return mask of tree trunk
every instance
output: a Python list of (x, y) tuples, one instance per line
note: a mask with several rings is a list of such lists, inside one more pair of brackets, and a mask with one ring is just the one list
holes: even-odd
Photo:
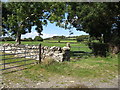
[(18, 31), (16, 37), (16, 42), (17, 44), (21, 44), (21, 33), (20, 35)]

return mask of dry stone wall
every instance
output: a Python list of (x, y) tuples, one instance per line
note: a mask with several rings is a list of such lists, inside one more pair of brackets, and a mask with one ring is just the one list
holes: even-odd
[[(39, 45), (23, 45), (9, 44), (4, 44), (2, 45), (2, 49), (3, 51), (5, 46), (5, 53), (7, 53), (16, 54), (13, 56), (17, 57), (21, 57), (30, 58), (37, 60), (39, 60)], [(69, 46), (67, 42), (67, 46), (61, 47), (63, 48), (55, 46), (50, 47), (46, 46), (41, 46), (41, 61), (44, 61), (46, 57), (47, 59), (48, 57), (53, 59), (54, 60), (58, 62), (69, 61), (70, 59), (70, 44)]]

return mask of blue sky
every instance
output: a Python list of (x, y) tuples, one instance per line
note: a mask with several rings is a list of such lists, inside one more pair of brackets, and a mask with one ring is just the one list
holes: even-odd
[[(75, 28), (71, 29), (73, 33), (72, 35), (68, 35), (70, 34), (68, 29), (65, 30), (65, 29), (59, 27), (54, 24), (48, 23), (48, 25), (47, 26), (43, 26), (43, 29), (42, 34), (44, 34), (40, 36), (43, 38), (46, 38), (54, 36), (63, 36), (61, 35), (68, 36), (75, 36), (84, 35), (88, 35), (88, 34), (82, 31), (77, 31)], [(35, 29), (35, 26), (34, 28), (33, 26), (32, 31), (31, 33), (28, 33), (24, 35), (22, 35), (22, 38), (30, 38), (28, 37), (35, 38), (33, 37), (38, 36), (38, 34)]]
[[(88, 34), (82, 31), (78, 31), (74, 28), (70, 30), (74, 33), (72, 35), (68, 35), (70, 34), (68, 29), (64, 30), (66, 29), (59, 27), (54, 24), (56, 23), (51, 24), (48, 20), (48, 25), (47, 26), (43, 26), (43, 29), (42, 34), (44, 34), (40, 36), (43, 38), (47, 38), (55, 36), (63, 36), (61, 35), (66, 36), (77, 36), (84, 35), (88, 35)], [(31, 33), (28, 33), (24, 35), (22, 35), (22, 39), (25, 38), (29, 38), (29, 37), (34, 39), (35, 36), (38, 36), (38, 34), (35, 29), (35, 26), (34, 28), (33, 26), (32, 31)], [(65, 15), (65, 16), (67, 20), (67, 12)]]

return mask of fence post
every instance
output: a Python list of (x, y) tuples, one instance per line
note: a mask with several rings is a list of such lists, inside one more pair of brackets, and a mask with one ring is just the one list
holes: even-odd
[(3, 52), (4, 56), (4, 60), (3, 58), (4, 62), (3, 61), (4, 64), (4, 70), (5, 68), (5, 45), (4, 48)]
[(41, 61), (41, 44), (39, 44), (39, 62), (38, 62), (40, 65)]

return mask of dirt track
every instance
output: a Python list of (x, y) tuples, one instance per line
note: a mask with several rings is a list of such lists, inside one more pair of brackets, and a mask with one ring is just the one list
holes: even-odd
[(17, 74), (19, 74), (20, 76), (21, 72), (21, 71), (17, 72), (14, 72), (15, 75), (16, 73), (16, 77), (10, 77), (19, 81), (14, 81), (10, 80), (3, 76), (3, 80), (5, 83), (3, 85), (4, 87), (9, 88), (118, 88), (118, 77), (117, 75), (114, 79), (108, 80), (106, 81), (108, 82), (100, 82), (106, 78), (100, 79), (91, 79), (87, 80), (82, 78), (77, 78), (65, 76), (56, 75), (46, 79), (46, 78), (43, 77), (45, 76), (40, 76), (44, 79), (40, 81), (33, 81), (27, 78), (23, 77), (18, 77)]

